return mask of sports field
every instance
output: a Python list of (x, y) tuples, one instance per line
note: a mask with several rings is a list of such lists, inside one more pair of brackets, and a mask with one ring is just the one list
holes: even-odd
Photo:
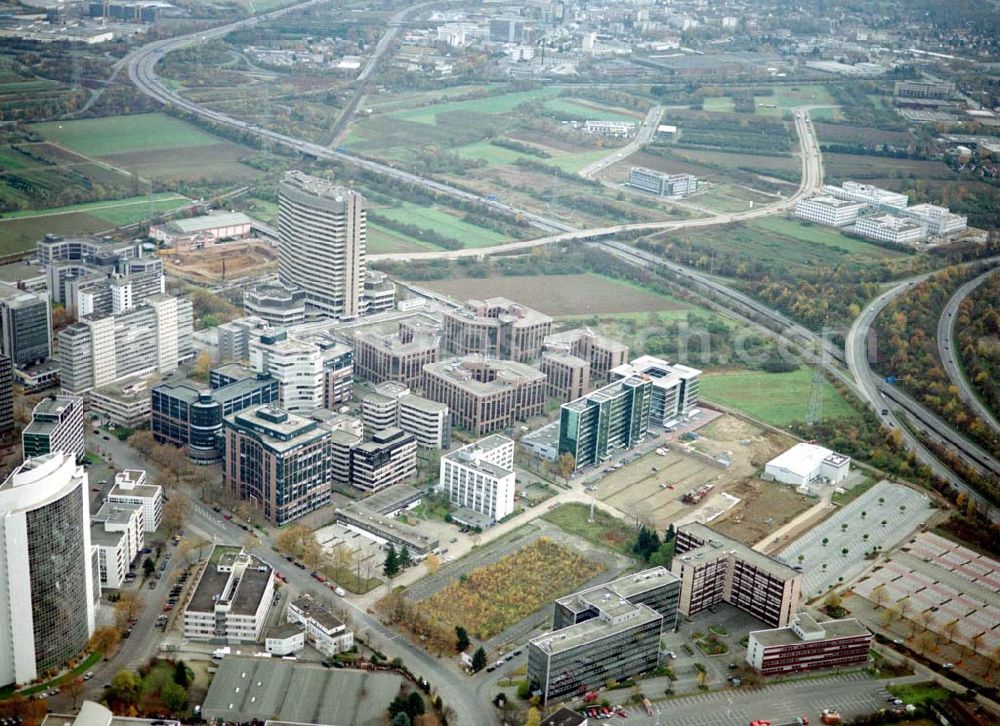
[(682, 304), (636, 285), (593, 274), (572, 274), (574, 275), (514, 276), (483, 278), (457, 278), (419, 282), (419, 285), (458, 300), (496, 296), (502, 296), (527, 305), (552, 316), (584, 316), (623, 313), (639, 313), (668, 311), (683, 308)]
[(39, 123), (31, 126), (32, 130), (77, 152), (89, 156), (105, 156), (134, 151), (166, 150), (196, 146), (208, 146), (219, 143), (218, 139), (185, 122), (161, 113), (146, 114)]
[(120, 200), (88, 203), (46, 210), (33, 210), (5, 213), (0, 220), (0, 256), (32, 249), (39, 238), (48, 233), (59, 234), (91, 234), (130, 224), (147, 219), (151, 209), (154, 214), (184, 206), (192, 201), (178, 194), (162, 193), (147, 197), (136, 197)]
[[(785, 426), (794, 421), (804, 421), (807, 415), (811, 393), (812, 369), (802, 367), (795, 371), (786, 373), (748, 372), (744, 371), (724, 372), (707, 372), (701, 377), (699, 390), (702, 398), (709, 402), (714, 402), (775, 426)], [(829, 383), (824, 380), (822, 384), (822, 418), (852, 417), (854, 411)]]

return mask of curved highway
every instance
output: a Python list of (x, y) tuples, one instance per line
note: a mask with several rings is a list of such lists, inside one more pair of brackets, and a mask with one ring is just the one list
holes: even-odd
[[(928, 449), (902, 424), (896, 412), (901, 407), (913, 416), (915, 412), (907, 403), (908, 399), (895, 389), (890, 391), (890, 399), (882, 395), (883, 379), (871, 369), (868, 357), (868, 344), (872, 325), (877, 316), (892, 300), (915, 284), (926, 279), (935, 273), (929, 272), (904, 281), (876, 298), (854, 322), (847, 336), (845, 344), (848, 366), (862, 395), (862, 399), (875, 410), (883, 425), (899, 431), (904, 445), (913, 452), (919, 461), (930, 468), (935, 475), (975, 501), (980, 511), (985, 512), (992, 522), (1000, 522), (1000, 510), (943, 463)], [(934, 437), (941, 440), (955, 439), (967, 445), (963, 437), (921, 421)], [(957, 452), (967, 464), (982, 472), (983, 465), (970, 456), (963, 448), (956, 447)], [(991, 258), (988, 262), (996, 262), (999, 258)]]
[(1000, 421), (990, 409), (978, 396), (966, 378), (958, 362), (954, 333), (956, 316), (962, 302), (992, 275), (998, 272), (994, 269), (986, 272), (962, 285), (948, 301), (939, 320), (937, 331), (937, 343), (939, 355), (946, 373), (958, 390), (960, 396), (976, 416), (988, 424), (995, 433), (1000, 434)]

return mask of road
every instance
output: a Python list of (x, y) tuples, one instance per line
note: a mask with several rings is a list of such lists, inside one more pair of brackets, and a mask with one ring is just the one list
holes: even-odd
[(591, 163), (578, 171), (579, 175), (590, 180), (598, 173), (609, 166), (640, 150), (649, 143), (655, 134), (660, 119), (664, 110), (664, 106), (654, 106), (648, 111), (644, 120), (639, 127), (635, 138), (626, 145), (614, 151), (603, 158)]
[(937, 331), (937, 343), (939, 356), (943, 364), (946, 374), (958, 390), (959, 394), (975, 415), (988, 424), (995, 433), (1000, 434), (1000, 422), (991, 410), (980, 399), (967, 380), (955, 357), (956, 350), (954, 333), (956, 316), (961, 303), (976, 289), (997, 271), (990, 270), (963, 284), (948, 301), (939, 320)]
[[(930, 277), (933, 271), (907, 280), (878, 296), (854, 322), (846, 338), (845, 345), (848, 366), (864, 401), (874, 409), (883, 425), (898, 430), (904, 445), (915, 454), (919, 461), (929, 467), (936, 476), (949, 483), (953, 489), (964, 493), (976, 502), (981, 511), (985, 512), (992, 522), (1000, 522), (1000, 510), (940, 461), (917, 438), (907, 427), (902, 424), (896, 413), (896, 408), (881, 395), (882, 379), (870, 367), (868, 356), (868, 345), (873, 322), (880, 312), (897, 296), (903, 293), (913, 285)], [(967, 455), (959, 451), (965, 460), (969, 460)]]

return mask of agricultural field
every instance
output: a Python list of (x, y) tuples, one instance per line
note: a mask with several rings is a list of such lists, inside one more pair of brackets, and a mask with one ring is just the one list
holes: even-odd
[(454, 626), (463, 625), (475, 638), (483, 640), (490, 638), (543, 607), (555, 598), (567, 594), (602, 571), (603, 565), (587, 560), (569, 549), (546, 538), (541, 537), (512, 554), (492, 564), (474, 570), (420, 603), (420, 609), (431, 621), (442, 625), (453, 632)]
[(832, 184), (846, 180), (863, 180), (868, 181), (881, 177), (892, 177), (904, 179), (954, 179), (954, 173), (944, 162), (936, 160), (918, 160), (834, 153), (824, 153), (824, 165), (826, 177)]
[(766, 232), (809, 243), (814, 243), (842, 250), (849, 254), (890, 258), (904, 257), (905, 253), (873, 245), (863, 240), (848, 236), (836, 229), (819, 225), (806, 223), (793, 219), (773, 216), (756, 219), (748, 223), (748, 226)]
[[(775, 426), (784, 427), (792, 422), (805, 420), (809, 405), (812, 380), (812, 370), (804, 367), (791, 372), (777, 373), (738, 371), (708, 371), (700, 379), (700, 396), (708, 402), (715, 402)], [(846, 418), (854, 415), (854, 411), (829, 383), (822, 380), (822, 416), (826, 418)]]
[(393, 112), (392, 116), (400, 120), (431, 125), (435, 124), (439, 115), (460, 112), (485, 115), (493, 115), (511, 113), (519, 104), (535, 101), (544, 101), (558, 95), (559, 89), (549, 87), (526, 91), (516, 92), (474, 99), (454, 101), (401, 111)]
[(814, 125), (816, 133), (821, 143), (854, 144), (892, 144), (905, 146), (913, 141), (912, 135), (907, 131), (884, 130), (877, 128), (839, 124), (830, 124), (818, 122), (815, 110), (811, 115), (817, 121)]
[(38, 239), (48, 233), (59, 234), (92, 234), (135, 223), (149, 218), (151, 209), (153, 215), (188, 205), (192, 200), (179, 194), (162, 193), (147, 197), (135, 197), (114, 201), (94, 202), (39, 211), (21, 211), (4, 213), (0, 219), (0, 256), (21, 252), (33, 248)]
[(259, 172), (239, 162), (255, 153), (250, 149), (219, 139), (191, 124), (162, 113), (133, 115), (39, 123), (29, 127), (33, 132), (87, 159), (95, 159), (140, 176), (166, 182), (204, 181), (215, 184), (231, 184), (255, 179)]
[(511, 241), (509, 237), (492, 230), (469, 223), (437, 206), (424, 206), (406, 202), (396, 206), (374, 210), (379, 216), (404, 224), (410, 225), (457, 240), (466, 248), (500, 245)]
[[(483, 278), (456, 278), (419, 282), (421, 286), (459, 300), (492, 296), (501, 296), (530, 305), (545, 313), (556, 317), (571, 316), (611, 315), (625, 313), (669, 312), (684, 310), (687, 306), (680, 302), (641, 287), (618, 280), (588, 273), (584, 274), (537, 276), (510, 276)], [(539, 289), (544, 289), (545, 294), (540, 296)]]
[(642, 121), (644, 114), (624, 109), (609, 109), (589, 101), (568, 97), (559, 97), (545, 102), (542, 107), (561, 117), (566, 117), (576, 120), (592, 120), (634, 122)]

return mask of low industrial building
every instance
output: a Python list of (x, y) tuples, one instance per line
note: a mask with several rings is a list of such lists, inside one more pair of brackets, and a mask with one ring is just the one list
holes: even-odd
[(635, 188), (660, 196), (675, 198), (681, 198), (689, 196), (698, 191), (699, 183), (697, 178), (689, 174), (671, 174), (640, 167), (634, 167), (630, 169), (628, 185)]
[(499, 435), (493, 435), (472, 443), (441, 457), (439, 486), (446, 494), (451, 502), (461, 509), (468, 509), (486, 516), (487, 524), (493, 524), (513, 513), (516, 482), (514, 467), (514, 442), (509, 438)]
[(723, 602), (728, 603), (752, 615), (772, 627), (783, 627), (789, 624), (797, 609), (800, 598), (802, 575), (794, 569), (700, 523), (691, 523), (678, 528), (674, 556), (671, 569), (681, 580), (680, 612), (685, 615), (693, 615)]
[(108, 494), (107, 500), (110, 504), (133, 505), (141, 506), (143, 514), (143, 531), (147, 533), (155, 532), (160, 526), (162, 519), (163, 500), (162, 487), (147, 483), (145, 470), (126, 469), (115, 474), (114, 483)]
[(746, 660), (755, 670), (765, 676), (784, 675), (822, 669), (860, 667), (867, 665), (872, 635), (858, 620), (853, 618), (827, 621), (819, 623), (807, 613), (798, 613), (787, 627), (750, 632)]
[(835, 485), (847, 478), (850, 470), (850, 457), (840, 454), (821, 446), (808, 443), (798, 443), (766, 464), (763, 478), (800, 487), (804, 487), (817, 480), (823, 480)]
[(857, 234), (871, 240), (898, 245), (915, 246), (926, 240), (927, 231), (924, 225), (911, 219), (894, 214), (885, 213), (859, 218), (855, 224), (854, 229)]
[(234, 239), (249, 236), (254, 222), (250, 217), (238, 212), (220, 212), (207, 215), (178, 219), (157, 225), (152, 225), (149, 230), (149, 237), (178, 250), (198, 249), (228, 239)]
[(289, 603), (287, 607), (287, 621), (304, 627), (306, 641), (324, 655), (330, 657), (349, 650), (354, 646), (354, 634), (338, 617), (308, 594), (304, 594)]
[(151, 397), (149, 389), (149, 381), (145, 378), (137, 376), (97, 388), (91, 389), (87, 394), (87, 409), (104, 417), (117, 426), (129, 428), (138, 428), (150, 422), (151, 414)]
[(31, 421), (22, 432), (22, 446), (25, 459), (31, 458), (58, 451), (78, 457), (84, 456), (84, 402), (83, 397), (59, 395), (55, 395), (42, 400), (33, 408)]
[(867, 206), (864, 202), (839, 199), (830, 195), (822, 195), (811, 197), (803, 197), (796, 201), (795, 214), (799, 219), (826, 226), (839, 228), (854, 224), (857, 219)]
[(538, 684), (543, 702), (602, 687), (610, 680), (624, 680), (655, 669), (658, 664), (660, 637), (664, 627), (674, 628), (680, 584), (677, 578), (663, 567), (640, 572), (557, 600), (552, 631), (532, 639), (528, 644), (528, 679)]
[(274, 590), (273, 570), (267, 564), (237, 548), (215, 545), (208, 561), (198, 580), (190, 600), (184, 612), (183, 625), (184, 638), (191, 640), (233, 644), (258, 642), (261, 638)]
[(438, 547), (440, 541), (423, 526), (406, 524), (395, 518), (401, 513), (418, 505), (423, 494), (412, 486), (400, 484), (336, 510), (336, 522), (362, 535), (384, 547), (391, 544), (398, 550), (405, 546), (413, 559), (421, 559)]
[(555, 461), (559, 456), (560, 421), (553, 421), (534, 431), (524, 434), (518, 444), (531, 455), (543, 461)]
[(274, 657), (283, 657), (291, 655), (305, 649), (305, 628), (301, 624), (292, 622), (284, 622), (277, 624), (269, 629), (265, 637), (265, 651)]

